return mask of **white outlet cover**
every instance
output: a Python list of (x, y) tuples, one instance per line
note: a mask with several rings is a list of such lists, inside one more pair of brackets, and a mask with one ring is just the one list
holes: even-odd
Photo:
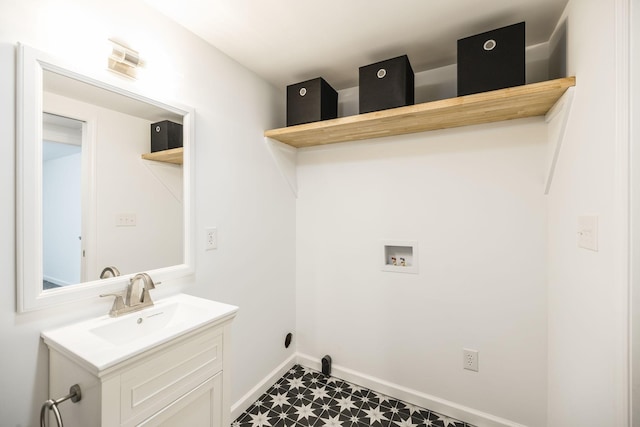
[(598, 215), (584, 215), (578, 217), (577, 232), (577, 243), (578, 247), (594, 251), (598, 251)]
[(205, 250), (212, 250), (217, 249), (217, 244), (218, 240), (217, 233), (217, 228), (213, 227), (210, 227), (205, 229)]
[(478, 364), (478, 351), (473, 349), (469, 349), (463, 348), (463, 369), (469, 370), (477, 372), (479, 371)]

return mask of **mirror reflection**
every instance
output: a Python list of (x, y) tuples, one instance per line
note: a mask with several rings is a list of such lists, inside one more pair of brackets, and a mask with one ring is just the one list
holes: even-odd
[(43, 156), (42, 169), (43, 177), (42, 188), (43, 198), (42, 202), (43, 210), (43, 282), (44, 290), (82, 282), (83, 275), (82, 238), (82, 184), (82, 132), (83, 122), (76, 120), (47, 113), (43, 113)]
[(42, 212), (43, 290), (50, 290), (121, 274), (128, 274), (182, 264), (184, 260), (184, 226), (183, 187), (184, 173), (182, 165), (142, 159), (142, 155), (150, 153), (152, 124), (165, 121), (182, 124), (182, 117), (170, 111), (45, 70), (43, 74)]

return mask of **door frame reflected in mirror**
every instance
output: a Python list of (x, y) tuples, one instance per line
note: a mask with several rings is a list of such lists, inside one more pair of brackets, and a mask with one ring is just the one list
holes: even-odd
[(72, 286), (43, 291), (42, 210), (42, 151), (43, 77), (45, 71), (51, 72), (149, 105), (183, 117), (183, 263), (148, 271), (156, 281), (165, 281), (190, 275), (195, 272), (194, 205), (194, 156), (193, 143), (195, 114), (193, 109), (173, 102), (161, 101), (121, 87), (116, 82), (94, 77), (78, 72), (75, 67), (20, 43), (17, 48), (16, 97), (17, 101), (16, 116), (16, 153), (17, 183), (16, 193), (17, 213), (16, 217), (17, 291), (17, 312), (25, 312), (78, 300), (98, 297), (100, 293), (121, 292), (128, 281), (136, 272), (106, 279), (86, 282)]
[(81, 118), (67, 114), (62, 115), (47, 109), (43, 115), (43, 212), (50, 212), (43, 215), (43, 286), (45, 290), (89, 281), (87, 267), (95, 270), (95, 266), (91, 264), (87, 265), (87, 250), (91, 251), (95, 236), (92, 220), (95, 207), (94, 168), (94, 134), (91, 130), (94, 125), (90, 117), (85, 116)]

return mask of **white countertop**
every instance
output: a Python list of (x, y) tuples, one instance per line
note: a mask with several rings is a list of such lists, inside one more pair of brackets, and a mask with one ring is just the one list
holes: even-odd
[(40, 334), (48, 346), (75, 359), (96, 373), (100, 372), (150, 349), (208, 325), (221, 322), (233, 318), (239, 307), (183, 294), (179, 294), (156, 301), (154, 306), (135, 312), (113, 318), (106, 315), (54, 329), (44, 331)]

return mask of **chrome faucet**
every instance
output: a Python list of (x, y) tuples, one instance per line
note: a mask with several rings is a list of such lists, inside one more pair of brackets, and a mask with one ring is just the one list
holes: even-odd
[[(154, 305), (148, 290), (155, 289), (155, 285), (150, 276), (146, 273), (138, 273), (131, 279), (126, 292), (125, 306), (134, 307), (140, 305), (147, 306)], [(142, 288), (140, 285), (140, 281), (142, 281)]]
[(131, 278), (124, 295), (113, 293), (100, 295), (101, 297), (114, 296), (115, 298), (113, 305), (109, 313), (110, 317), (117, 317), (124, 314), (137, 311), (154, 305), (149, 292), (151, 289), (155, 289), (155, 285), (150, 276), (146, 273), (138, 273)]
[(115, 277), (120, 276), (120, 273), (118, 269), (114, 266), (108, 266), (110, 267), (105, 267), (102, 271), (100, 275), (100, 279), (103, 279), (111, 277)]

